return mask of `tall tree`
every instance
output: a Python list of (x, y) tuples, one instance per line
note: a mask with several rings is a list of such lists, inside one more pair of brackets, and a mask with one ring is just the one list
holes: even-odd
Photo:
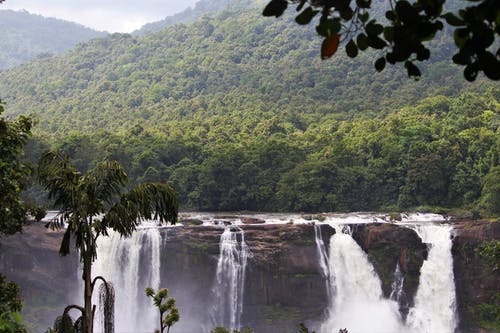
[(161, 223), (168, 222), (173, 224), (177, 223), (178, 207), (178, 195), (170, 186), (160, 183), (146, 183), (138, 185), (126, 193), (121, 193), (128, 180), (127, 175), (119, 163), (114, 161), (107, 161), (100, 163), (83, 175), (71, 163), (67, 157), (57, 152), (47, 152), (41, 158), (39, 164), (39, 174), (40, 182), (49, 193), (49, 197), (55, 199), (55, 205), (60, 211), (57, 218), (51, 223), (52, 227), (61, 227), (66, 224), (66, 228), (60, 248), (60, 254), (64, 256), (70, 253), (71, 237), (80, 255), (80, 259), (83, 264), (84, 296), (84, 306), (71, 305), (66, 308), (65, 313), (72, 309), (77, 309), (82, 312), (83, 328), (85, 333), (93, 333), (93, 314), (92, 295), (96, 283), (99, 279), (106, 283), (103, 277), (92, 277), (92, 264), (97, 255), (97, 239), (101, 236), (107, 236), (109, 230), (113, 230), (124, 236), (130, 236), (143, 219), (155, 219)]
[[(31, 134), (32, 121), (29, 117), (21, 116), (16, 120), (7, 120), (0, 117), (0, 218), (0, 234), (12, 234), (21, 231), (23, 225), (27, 220), (27, 210), (20, 195), (30, 170), (27, 165), (21, 162), (20, 159), (23, 153), (23, 148)], [(4, 104), (0, 99), (0, 116), (4, 111)]]

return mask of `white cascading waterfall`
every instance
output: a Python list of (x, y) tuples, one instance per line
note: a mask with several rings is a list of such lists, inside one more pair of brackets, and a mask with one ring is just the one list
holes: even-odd
[(429, 248), (428, 257), (421, 267), (421, 271), (419, 285), (415, 299), (415, 306), (410, 309), (407, 320), (407, 325), (411, 333), (453, 333), (457, 325), (456, 304), (456, 299), (453, 268), (453, 260), (451, 250), (452, 244), (451, 233), (452, 227), (447, 225), (422, 224), (414, 226), (414, 229), (421, 238), (423, 242), (428, 244)]
[(391, 285), (391, 290), (390, 299), (395, 301), (399, 303), (399, 302), (402, 298), (404, 296), (404, 292), (403, 288), (404, 284), (404, 276), (402, 272), (401, 271), (399, 263), (398, 263), (396, 267), (396, 269), (393, 276), (393, 281)]
[(240, 329), (243, 310), (243, 300), (245, 280), (245, 274), (247, 262), (250, 253), (244, 238), (244, 232), (241, 228), (234, 226), (229, 226), (223, 232), (220, 239), (220, 252), (217, 266), (215, 283), (213, 290), (215, 304), (212, 310), (212, 322), (214, 326), (223, 326), (227, 328), (231, 331)]
[[(419, 285), (415, 298), (414, 307), (410, 308), (405, 323), (398, 310), (398, 303), (405, 297), (403, 288), (404, 277), (398, 264), (394, 273), (391, 293), (388, 300), (383, 297), (381, 282), (367, 256), (351, 236), (349, 228), (341, 225), (332, 225), (337, 232), (330, 238), (330, 249), (328, 259), (332, 299), (330, 303), (329, 316), (319, 329), (320, 333), (336, 333), (342, 328), (347, 328), (350, 333), (454, 333), (457, 326), (456, 303), (453, 269), (451, 225), (437, 225), (429, 222), (424, 224), (404, 224), (404, 226), (414, 229), (422, 240), (429, 246), (428, 258), (423, 263), (420, 273)], [(321, 245), (315, 226), (315, 236), (321, 271), (325, 272), (322, 263), (324, 256), (320, 249)]]
[(332, 285), (331, 290), (335, 290), (328, 319), (321, 325), (320, 333), (336, 333), (342, 328), (347, 328), (350, 333), (399, 333), (403, 331), (397, 303), (388, 299), (384, 299), (380, 281), (373, 267), (365, 253), (351, 236), (349, 228), (341, 225), (334, 225), (336, 232), (330, 239), (329, 264)]
[[(145, 287), (151, 287), (157, 291), (160, 287), (160, 254), (162, 241), (159, 229), (155, 228), (140, 228), (128, 238), (121, 237), (118, 233), (111, 232), (109, 237), (99, 237), (98, 242), (98, 257), (93, 266), (93, 276), (100, 275), (114, 284), (117, 308), (115, 308), (115, 324), (116, 332), (140, 332), (153, 331), (157, 326), (158, 316), (150, 298), (145, 297)], [(102, 327), (97, 321), (95, 329), (96, 333), (102, 332)]]
[(329, 266), (329, 260), (325, 245), (323, 239), (321, 228), (321, 225), (317, 224), (314, 224), (315, 237), (315, 241), (316, 247), (318, 254), (318, 262), (321, 269), (322, 274), (325, 279), (326, 289), (329, 300), (332, 300), (332, 283), (330, 282), (331, 276)]

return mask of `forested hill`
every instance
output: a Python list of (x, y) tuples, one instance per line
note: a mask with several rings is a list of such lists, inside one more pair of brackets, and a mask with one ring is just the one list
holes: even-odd
[(225, 11), (215, 18), (203, 18), (191, 24), (174, 26), (160, 32), (142, 38), (121, 34), (94, 40), (77, 47), (64, 56), (36, 61), (27, 65), (0, 73), (0, 90), (10, 113), (33, 113), (41, 120), (37, 130), (66, 133), (70, 130), (82, 130), (131, 128), (137, 124), (144, 126), (155, 126), (169, 120), (190, 119), (231, 113), (266, 112), (285, 115), (293, 122), (306, 122), (324, 115), (347, 117), (377, 113), (412, 104), (424, 97), (440, 94), (455, 95), (467, 84), (450, 60), (442, 61), (444, 56), (449, 56), (451, 44), (445, 40), (434, 48), (434, 59), (424, 71), (424, 78), (418, 82), (408, 79), (403, 68), (392, 68), (380, 74), (374, 70), (371, 56), (363, 55), (354, 60), (348, 59), (342, 51), (330, 61), (321, 61), (318, 53), (321, 40), (309, 29), (293, 24), (290, 18), (278, 20), (262, 17), (260, 8), (251, 8), (242, 12)]
[(0, 73), (0, 90), (10, 115), (33, 113), (39, 120), (36, 139), (28, 146), (28, 156), (33, 162), (46, 147), (59, 147), (70, 155), (80, 169), (86, 169), (103, 158), (116, 159), (124, 165), (133, 181), (169, 181), (179, 192), (183, 209), (329, 211), (396, 209), (424, 205), (471, 208), (498, 215), (500, 137), (499, 133), (500, 91), (497, 84), (480, 78), (472, 85), (465, 81), (460, 70), (451, 65), (452, 42), (445, 36), (438, 38), (432, 48), (434, 56), (423, 70), (423, 78), (418, 81), (408, 79), (403, 68), (389, 68), (378, 74), (373, 67), (374, 54), (364, 54), (352, 61), (341, 51), (328, 61), (321, 61), (319, 55), (320, 40), (312, 29), (299, 26), (291, 18), (271, 19), (261, 17), (261, 7), (242, 11), (224, 11), (214, 18), (203, 18), (187, 25), (177, 25), (144, 37), (116, 34), (81, 45), (63, 56), (40, 60)]
[(0, 44), (0, 69), (13, 67), (37, 57), (45, 57), (55, 54), (60, 54), (75, 46), (78, 43), (87, 41), (93, 38), (105, 36), (106, 33), (96, 31), (78, 24), (62, 20), (51, 18), (47, 18), (39, 15), (31, 14), (25, 11), (0, 10), (0, 29), (1, 33)]

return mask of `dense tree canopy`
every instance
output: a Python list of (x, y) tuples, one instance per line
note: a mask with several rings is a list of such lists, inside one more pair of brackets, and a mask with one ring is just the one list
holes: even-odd
[[(30, 170), (28, 166), (20, 160), (23, 153), (23, 148), (31, 134), (32, 120), (27, 117), (21, 116), (16, 120), (6, 120), (4, 117), (0, 118), (0, 215), (0, 234), (11, 234), (21, 231), (23, 225), (27, 220), (27, 209), (21, 197), (21, 193), (29, 174)], [(0, 99), (0, 116), (4, 111), (4, 105)]]
[[(359, 50), (363, 51), (369, 48), (379, 50), (380, 56), (375, 62), (375, 66), (378, 71), (382, 71), (387, 63), (393, 64), (403, 62), (409, 76), (417, 77), (422, 74), (414, 62), (428, 60), (432, 52), (425, 42), (435, 38), (437, 32), (445, 29), (446, 23), (452, 31), (458, 52), (453, 56), (454, 63), (465, 66), (464, 75), (467, 80), (474, 81), (481, 70), (491, 80), (500, 80), (500, 50), (497, 39), (500, 34), (500, 3), (495, 0), (470, 0), (464, 5), (452, 0), (418, 0), (410, 2), (406, 0), (392, 0), (385, 2), (374, 0), (271, 0), (265, 8), (263, 15), (280, 17), (289, 5), (295, 5), (298, 13), (295, 20), (299, 24), (309, 24), (318, 14), (319, 18), (316, 28), (317, 33), (324, 37), (321, 53), (323, 58), (330, 58), (336, 51), (340, 42), (345, 41), (345, 49), (348, 56), (356, 57)], [(448, 11), (445, 7), (446, 3), (453, 10)], [(385, 11), (385, 18), (381, 16)]]

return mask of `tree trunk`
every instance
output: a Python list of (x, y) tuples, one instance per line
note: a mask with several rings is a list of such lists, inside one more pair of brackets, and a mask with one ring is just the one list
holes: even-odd
[(84, 259), (83, 268), (84, 272), (83, 276), (85, 285), (84, 294), (84, 333), (93, 333), (93, 321), (92, 298), (92, 294), (93, 290), (91, 275), (91, 271), (92, 259), (85, 255)]

